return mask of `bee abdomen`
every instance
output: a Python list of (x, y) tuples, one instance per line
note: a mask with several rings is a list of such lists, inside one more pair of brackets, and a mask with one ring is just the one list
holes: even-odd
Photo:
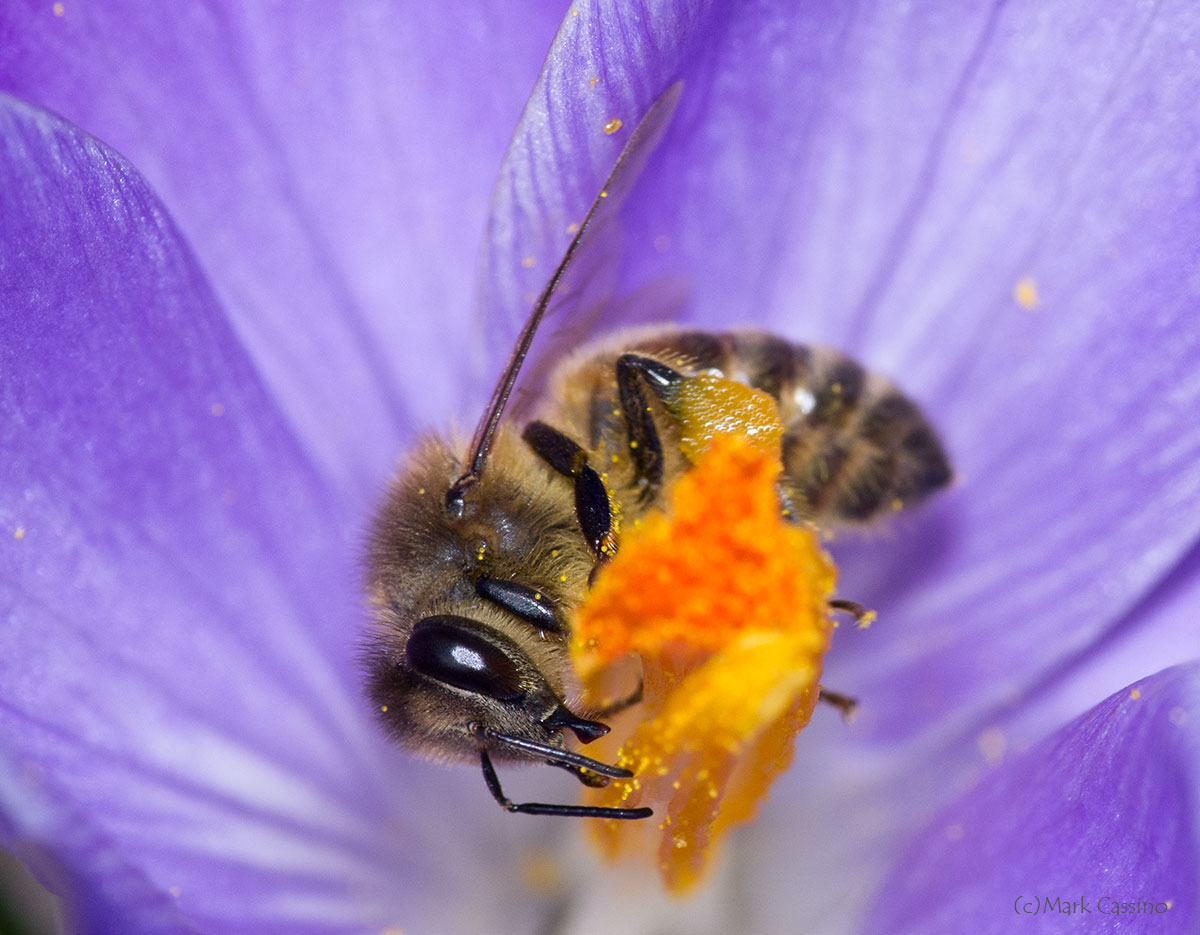
[(918, 502), (949, 483), (953, 474), (938, 436), (918, 407), (887, 379), (873, 373), (839, 352), (795, 344), (771, 335), (749, 331), (722, 333), (683, 331), (644, 343), (644, 348), (685, 364), (693, 372), (712, 370), (766, 392), (778, 401), (785, 432), (783, 443), (784, 488), (796, 513), (819, 522), (861, 523)]

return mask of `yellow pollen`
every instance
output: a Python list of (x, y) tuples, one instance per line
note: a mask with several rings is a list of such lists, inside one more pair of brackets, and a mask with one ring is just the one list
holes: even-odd
[(1141, 693), (1139, 689), (1133, 688), (1130, 692), (1130, 698), (1133, 700), (1137, 700), (1141, 697)]
[(381, 705), (380, 710), (381, 712), (385, 713), (389, 710), (387, 705)]
[(63, 2), (55, 2), (52, 7), (53, 14), (57, 17), (62, 17), (65, 12), (65, 8)]
[(521, 264), (523, 268), (532, 268), (536, 262), (535, 257), (531, 256), (526, 256), (521, 260)]
[(600, 80), (599, 76), (594, 76), (589, 79), (589, 89), (594, 89)]
[(1033, 311), (1039, 309), (1041, 302), (1039, 292), (1035, 281), (1032, 276), (1023, 276), (1013, 287), (1013, 299), (1021, 308), (1027, 311)]
[(26, 530), (24, 526), (19, 526), (15, 528), (13, 535), (14, 539), (18, 541), (22, 540), (26, 534)]
[[(593, 826), (601, 847), (608, 856), (651, 851), (669, 890), (683, 892), (702, 878), (729, 829), (753, 817), (776, 776), (790, 763), (795, 735), (806, 725), (818, 698), (822, 663), (833, 627), (827, 610), (837, 574), (812, 528), (783, 520), (778, 499), (781, 425), (774, 409), (744, 415), (755, 391), (738, 385), (700, 384), (666, 403), (694, 426), (694, 466), (671, 490), (668, 514), (653, 512), (623, 539), (620, 550), (598, 578), (574, 623), (571, 650), (587, 686), (596, 686), (634, 654), (641, 659), (644, 692), (640, 723), (621, 744), (615, 758), (636, 775), (588, 794), (596, 805), (653, 806), (658, 822), (609, 821)], [(742, 423), (723, 431), (735, 410), (743, 415)], [(761, 429), (750, 437), (743, 433), (751, 422)]]
[(680, 383), (667, 394), (666, 403), (680, 421), (680, 449), (692, 463), (707, 449), (716, 435), (739, 436), (761, 451), (774, 452), (778, 461), (783, 430), (774, 400), (767, 394), (740, 383), (712, 375), (704, 375)]
[(611, 135), (619, 131), (623, 124), (622, 120), (618, 118), (612, 118), (605, 123), (603, 128), (606, 135)]

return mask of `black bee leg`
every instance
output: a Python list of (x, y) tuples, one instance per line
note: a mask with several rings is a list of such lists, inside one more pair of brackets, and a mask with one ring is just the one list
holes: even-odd
[(838, 709), (846, 721), (850, 722), (856, 714), (858, 703), (856, 699), (846, 695), (821, 688), (819, 694), (819, 700)]
[(534, 803), (514, 803), (504, 795), (497, 774), (485, 749), (480, 751), (482, 769), (486, 784), (495, 801), (508, 812), (527, 814), (573, 817), (635, 820), (650, 817), (653, 813), (649, 807), (635, 808), (624, 808)]
[(614, 701), (594, 712), (593, 717), (599, 720), (604, 720), (615, 714), (619, 713), (641, 702), (643, 698), (644, 684), (640, 678), (636, 689), (627, 696)]
[(565, 434), (541, 421), (533, 421), (526, 426), (522, 436), (534, 451), (554, 470), (574, 480), (575, 510), (582, 531), (589, 546), (600, 562), (606, 562), (615, 555), (616, 545), (609, 494), (601, 477), (587, 462), (587, 452)]
[(834, 599), (827, 602), (830, 609), (848, 613), (853, 616), (857, 627), (865, 630), (875, 619), (876, 615), (874, 611), (857, 602), (843, 599)]
[(684, 378), (679, 372), (654, 359), (634, 354), (624, 354), (616, 361), (616, 378), (621, 408), (628, 430), (630, 451), (642, 489), (641, 496), (644, 502), (653, 499), (661, 488), (663, 477), (663, 459), (661, 443), (646, 394), (647, 388), (659, 395)]

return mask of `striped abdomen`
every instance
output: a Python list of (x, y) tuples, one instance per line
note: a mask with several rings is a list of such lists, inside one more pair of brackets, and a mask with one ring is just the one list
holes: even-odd
[(860, 523), (916, 503), (949, 483), (953, 472), (937, 435), (916, 405), (887, 380), (837, 351), (794, 344), (761, 332), (664, 331), (649, 335), (642, 333), (624, 347), (659, 359), (691, 374), (712, 370), (766, 392), (778, 401), (785, 430), (783, 446), (785, 493), (797, 513), (820, 523), (839, 522)]

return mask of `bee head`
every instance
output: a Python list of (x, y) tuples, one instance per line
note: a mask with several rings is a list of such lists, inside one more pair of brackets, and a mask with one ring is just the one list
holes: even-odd
[[(401, 650), (382, 641), (370, 650), (367, 690), (386, 729), (399, 741), (431, 754), (466, 759), (477, 757), (482, 745), (501, 759), (546, 759), (534, 747), (547, 746), (562, 750), (563, 730), (570, 730), (585, 744), (609, 732), (607, 725), (580, 717), (572, 712), (529, 656), (512, 640), (499, 631), (471, 618), (446, 613), (423, 618), (413, 627)], [(497, 736), (528, 742), (528, 748), (492, 739)]]
[(397, 479), (376, 522), (367, 568), (368, 587), (375, 618), (365, 651), (367, 693), (387, 731), (398, 741), (436, 758), (476, 759), (482, 746), (501, 759), (546, 759), (494, 736), (562, 749), (564, 730), (586, 743), (609, 731), (606, 725), (574, 715), (567, 701), (579, 691), (567, 650), (565, 582), (583, 582), (590, 562), (578, 531), (559, 517), (572, 518), (569, 493), (548, 478), (520, 441), (502, 433), (496, 440), (496, 459), (459, 512), (446, 509), (446, 497), (460, 465), (442, 440), (427, 441)]

